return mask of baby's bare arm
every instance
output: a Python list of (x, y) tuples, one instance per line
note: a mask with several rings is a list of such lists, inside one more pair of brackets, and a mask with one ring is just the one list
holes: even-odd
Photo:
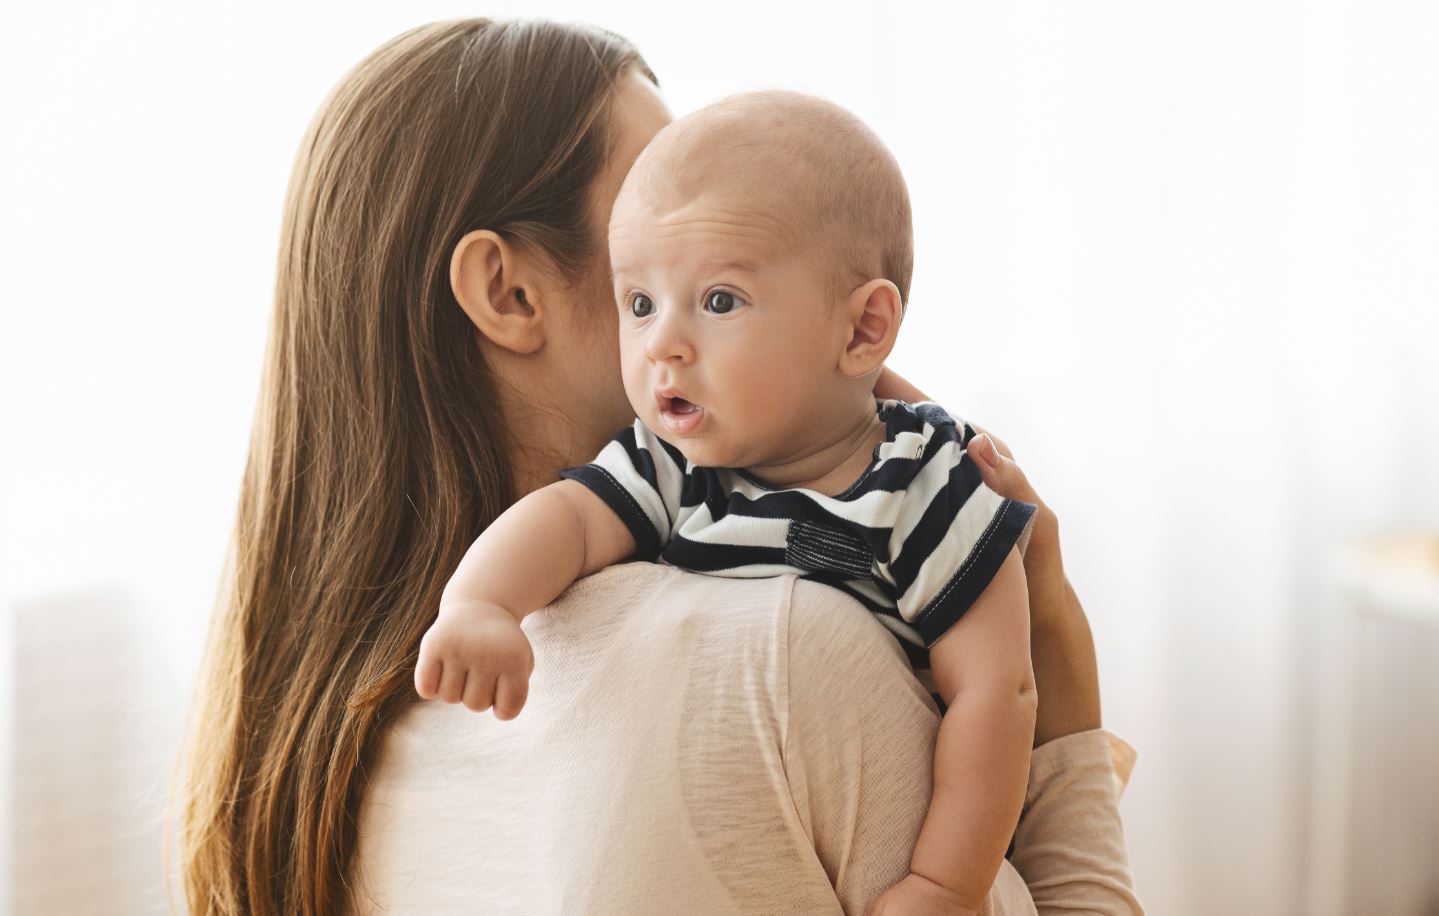
[(912, 872), (955, 891), (965, 905), (978, 910), (993, 883), (1021, 811), (1026, 788), (1037, 704), (1029, 650), (1029, 615), (1024, 572), (1018, 550), (1012, 550), (987, 588), (961, 618), (931, 649), (930, 660), (935, 682), (948, 707), (937, 736), (933, 796), (911, 863)]
[(550, 603), (579, 578), (626, 559), (634, 553), (635, 543), (626, 526), (598, 496), (576, 481), (563, 480), (530, 493), (507, 510), (476, 539), (447, 584), (441, 600), (441, 615), (448, 606), (478, 601), (499, 605), (519, 619)]
[(425, 700), (438, 696), (451, 703), (462, 702), (472, 710), (483, 711), (493, 705), (498, 718), (512, 719), (524, 704), (533, 658), (528, 641), (518, 625), (524, 616), (550, 603), (577, 579), (631, 556), (636, 544), (623, 522), (594, 494), (578, 482), (566, 480), (542, 488), (521, 499), (491, 524), (470, 547), (442, 593), (438, 617), (422, 639), (415, 677), (416, 690)]

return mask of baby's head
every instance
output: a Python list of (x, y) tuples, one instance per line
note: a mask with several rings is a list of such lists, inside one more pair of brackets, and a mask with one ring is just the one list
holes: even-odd
[(620, 313), (621, 356), (627, 392), (639, 418), (699, 465), (758, 468), (793, 460), (871, 406), (873, 381), (894, 341), (913, 266), (909, 197), (897, 164), (876, 135), (854, 116), (825, 100), (790, 92), (756, 92), (731, 97), (678, 120), (661, 131), (635, 162), (616, 200), (610, 225), (610, 251)]

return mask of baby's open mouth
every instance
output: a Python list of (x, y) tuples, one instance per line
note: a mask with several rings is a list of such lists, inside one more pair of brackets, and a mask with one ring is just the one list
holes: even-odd
[(679, 396), (660, 395), (658, 399), (661, 422), (670, 433), (683, 434), (691, 432), (699, 425), (704, 415), (704, 407)]
[(663, 412), (684, 415), (703, 409), (700, 406), (680, 397), (669, 397), (663, 399), (661, 408)]

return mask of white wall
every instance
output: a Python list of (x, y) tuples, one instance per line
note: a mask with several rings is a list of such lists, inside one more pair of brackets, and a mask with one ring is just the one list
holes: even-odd
[[(414, 23), (485, 12), (586, 18), (632, 37), (654, 66), (676, 113), (742, 87), (787, 86), (822, 93), (856, 110), (892, 145), (912, 186), (918, 237), (913, 304), (894, 363), (943, 402), (1005, 436), (1064, 523), (1066, 557), (1099, 641), (1107, 722), (1142, 752), (1124, 809), (1140, 891), (1153, 913), (1298, 913), (1304, 840), (1312, 615), (1331, 552), (1370, 532), (1439, 523), (1439, 376), (1434, 367), (1439, 291), (1439, 16), (1430, 4), (1345, 0), (803, 5), (744, 2), (702, 8), (639, 2), (253, 4), (91, 3), (0, 6), (0, 182), (3, 219), (0, 610), (42, 607), (63, 618), (56, 594), (109, 595), (158, 679), (89, 712), (97, 724), (138, 702), (148, 711), (146, 750), (116, 750), (151, 767), (156, 778), (194, 667), (233, 510), (259, 368), (284, 184), (301, 131), (328, 87), (369, 49)], [(157, 873), (111, 876), (148, 900)], [(60, 755), (64, 736), (14, 733), (0, 742), (51, 741)], [(59, 704), (66, 688), (37, 695), (18, 684), (14, 697)], [(135, 823), (154, 817), (153, 794), (140, 793)]]

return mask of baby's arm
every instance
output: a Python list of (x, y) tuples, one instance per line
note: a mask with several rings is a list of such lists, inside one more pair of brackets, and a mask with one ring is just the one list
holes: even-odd
[(552, 602), (575, 580), (631, 556), (636, 544), (627, 527), (600, 498), (579, 482), (563, 480), (526, 495), (495, 520), (470, 547), (444, 589), (437, 619), (422, 639), (415, 677), (416, 690), (425, 700), (438, 696), (480, 712), (493, 705), (498, 719), (512, 719), (524, 704), (534, 657), (519, 624), (524, 616)]
[(964, 907), (978, 910), (991, 887), (1019, 818), (1026, 790), (1037, 703), (1029, 649), (1029, 613), (1025, 577), (1018, 549), (1012, 549), (987, 587), (964, 614), (930, 649), (930, 665), (938, 688), (948, 707), (938, 732), (934, 764), (934, 787), (931, 803), (911, 861), (911, 874), (951, 889)]

